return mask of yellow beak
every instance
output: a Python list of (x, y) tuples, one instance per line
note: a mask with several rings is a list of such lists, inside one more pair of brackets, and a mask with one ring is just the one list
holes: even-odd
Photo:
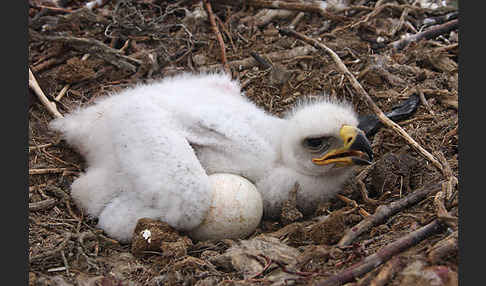
[[(343, 125), (340, 130), (340, 136), (344, 142), (343, 147), (326, 152), (322, 157), (312, 159), (313, 162), (318, 165), (327, 165), (332, 163), (336, 163), (340, 165), (349, 165), (353, 164), (362, 165), (366, 165), (371, 164), (373, 157), (371, 146), (363, 131), (355, 127), (347, 125)], [(367, 159), (362, 157), (367, 156)]]

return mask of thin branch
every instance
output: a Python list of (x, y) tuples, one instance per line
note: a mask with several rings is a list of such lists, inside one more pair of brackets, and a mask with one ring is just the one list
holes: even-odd
[(459, 248), (458, 245), (458, 232), (457, 230), (444, 239), (436, 243), (432, 248), (428, 254), (428, 259), (433, 263), (437, 263), (444, 257), (452, 253), (457, 252)]
[(29, 211), (35, 211), (47, 209), (52, 207), (56, 205), (57, 204), (57, 200), (55, 199), (45, 199), (47, 200), (38, 201), (40, 202), (29, 203)]
[(31, 152), (31, 151), (43, 148), (45, 148), (49, 147), (53, 145), (53, 143), (45, 143), (47, 144), (43, 144), (35, 146), (29, 146), (29, 152)]
[(51, 174), (62, 173), (66, 171), (73, 171), (73, 169), (71, 168), (45, 168), (43, 169), (29, 169), (29, 175), (36, 175), (47, 174)]
[(30, 257), (29, 258), (29, 263), (35, 262), (44, 258), (55, 256), (59, 253), (65, 248), (67, 244), (70, 240), (72, 236), (72, 233), (69, 233), (69, 232), (65, 234), (65, 238), (64, 239), (59, 245), (59, 246), (52, 250), (48, 251), (46, 251), (37, 255)]
[(226, 56), (226, 50), (222, 36), (218, 28), (215, 18), (215, 16), (212, 10), (209, 0), (202, 0), (204, 4), (206, 11), (207, 11), (209, 20), (213, 31), (217, 38), (220, 47), (221, 53), (221, 58), (223, 67), (226, 73), (231, 74), (231, 71), (228, 65), (227, 59)]
[(342, 285), (353, 280), (357, 277), (362, 275), (368, 272), (389, 260), (395, 255), (417, 244), (428, 237), (440, 231), (443, 228), (438, 220), (434, 220), (434, 221), (423, 227), (410, 233), (402, 238), (394, 242), (383, 247), (375, 253), (367, 257), (360, 262), (324, 280), (317, 283), (318, 286), (333, 286)]
[(111, 48), (102, 42), (98, 40), (89, 38), (82, 38), (70, 36), (46, 36), (32, 30), (30, 30), (29, 33), (32, 37), (40, 40), (53, 41), (57, 41), (66, 43), (72, 46), (74, 49), (79, 50), (85, 53), (89, 53), (93, 55), (103, 59), (109, 62), (113, 65), (121, 69), (126, 70), (132, 72), (136, 72), (137, 67), (130, 63), (134, 63), (140, 65), (144, 63), (139, 60), (129, 56), (123, 55), (119, 50)]
[(237, 1), (233, 0), (219, 0), (219, 2), (230, 5), (234, 5), (245, 4), (257, 8), (278, 9), (282, 9), (294, 11), (299, 11), (303, 12), (316, 13), (328, 19), (339, 21), (346, 21), (350, 19), (346, 16), (336, 15), (331, 13), (326, 9), (326, 5), (321, 1), (294, 2), (290, 2), (275, 0), (241, 0)]
[(367, 217), (355, 226), (347, 230), (347, 231), (341, 239), (338, 244), (339, 247), (343, 247), (351, 244), (358, 236), (367, 231), (372, 227), (381, 224), (387, 219), (405, 208), (417, 203), (425, 198), (429, 195), (439, 192), (441, 189), (441, 183), (426, 186), (418, 190), (399, 200), (393, 202), (388, 205), (382, 205), (377, 208), (374, 214)]
[(36, 94), (40, 100), (41, 102), (54, 117), (58, 118), (62, 118), (63, 116), (57, 109), (56, 105), (48, 99), (40, 87), (32, 72), (30, 68), (29, 69), (29, 85)]
[(402, 269), (404, 268), (405, 264), (403, 260), (402, 260), (400, 256), (396, 257), (395, 257), (386, 263), (380, 271), (376, 276), (370, 283), (369, 286), (384, 286), (392, 279), (394, 275)]
[(276, 19), (284, 19), (288, 18), (292, 16), (297, 12), (293, 11), (292, 11), (280, 9), (262, 9), (256, 14), (245, 19), (246, 22), (252, 21), (258, 27), (263, 27), (270, 23), (272, 21)]
[(407, 37), (390, 43), (389, 46), (390, 46), (398, 50), (405, 48), (408, 44), (412, 42), (416, 42), (423, 39), (429, 39), (434, 38), (440, 35), (448, 32), (454, 29), (458, 28), (459, 20), (455, 19), (440, 25), (436, 25), (427, 30)]
[(397, 32), (402, 29), (403, 26), (408, 15), (410, 10), (409, 8), (406, 8), (403, 10), (398, 23), (392, 27), (392, 29), (390, 33), (388, 34), (390, 37), (394, 37)]
[[(286, 60), (292, 59), (298, 57), (307, 55), (317, 51), (314, 47), (307, 45), (303, 46), (299, 46), (289, 50), (273, 52), (266, 54), (260, 56), (263, 58), (268, 59), (273, 62), (281, 61)], [(258, 64), (257, 60), (253, 57), (249, 57), (244, 59), (232, 61), (228, 63), (229, 67), (237, 69), (239, 71), (247, 69), (257, 65)], [(222, 66), (219, 64), (216, 64), (198, 68), (201, 71), (207, 71), (217, 69)]]
[(304, 12), (299, 12), (296, 16), (291, 22), (289, 25), (290, 30), (291, 29), (295, 29), (299, 22), (304, 18), (305, 14)]
[(301, 40), (315, 47), (315, 48), (323, 50), (329, 54), (341, 71), (348, 79), (355, 90), (366, 102), (371, 109), (382, 123), (391, 128), (399, 135), (407, 141), (409, 145), (428, 160), (442, 172), (443, 172), (443, 168), (440, 162), (430, 153), (421, 146), (396, 123), (389, 119), (374, 102), (354, 76), (348, 69), (336, 53), (325, 45), (309, 37), (290, 29), (280, 29), (279, 31), (284, 35), (291, 36)]
[(435, 114), (430, 105), (425, 97), (423, 91), (418, 88), (416, 88), (418, 94), (421, 102), (426, 108), (430, 114), (435, 116)]
[(73, 11), (74, 10), (59, 7), (55, 7), (42, 5), (29, 3), (29, 6), (35, 8), (46, 9), (54, 11), (68, 13), (72, 13)]

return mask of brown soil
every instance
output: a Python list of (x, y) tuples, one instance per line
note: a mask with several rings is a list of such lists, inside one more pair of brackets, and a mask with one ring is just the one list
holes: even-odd
[[(377, 207), (363, 196), (357, 179), (352, 179), (340, 193), (356, 203), (334, 199), (320, 207), (315, 216), (305, 217), (289, 202), (280, 221), (264, 221), (250, 238), (241, 241), (227, 240), (196, 243), (162, 223), (145, 221), (140, 228), (153, 230), (154, 239), (149, 243), (139, 236), (133, 244), (120, 244), (96, 228), (96, 219), (85, 216), (69, 197), (70, 184), (83, 169), (83, 158), (46, 127), (52, 116), (31, 91), (29, 115), (29, 169), (64, 168), (48, 174), (29, 175), (29, 285), (279, 285), (284, 284), (311, 285), (341, 271), (437, 218), (437, 210), (433, 195), (399, 212), (357, 237), (351, 245), (343, 247), (336, 246), (344, 233), (362, 220), (366, 212), (373, 214)], [(39, 8), (49, 1), (29, 0), (29, 65), (45, 94), (53, 101), (68, 83), (67, 93), (55, 104), (62, 114), (93, 102), (97, 98), (139, 82), (146, 82), (184, 71), (199, 71), (221, 66), (221, 51), (204, 9), (198, 1), (112, 1), (92, 11), (80, 9), (87, 1), (63, 1), (63, 10)], [(453, 176), (458, 176), (458, 33), (456, 29), (433, 38), (411, 43), (402, 50), (395, 50), (387, 44), (424, 27), (424, 19), (447, 15), (457, 10), (457, 2), (449, 1), (449, 6), (433, 10), (407, 4), (415, 1), (362, 1), (348, 1), (353, 9), (331, 10), (328, 16), (306, 11), (295, 27), (296, 31), (321, 41), (336, 52), (375, 102), (385, 113), (414, 93), (422, 92), (428, 106), (422, 101), (413, 115), (399, 122), (400, 126), (423, 147), (450, 166)], [(352, 102), (360, 114), (371, 114), (371, 110), (325, 52), (310, 49), (304, 55), (287, 54), (290, 50), (308, 45), (291, 37), (279, 35), (278, 28), (287, 28), (299, 13), (287, 11), (273, 18), (265, 20), (273, 10), (221, 1), (211, 1), (233, 76), (241, 81), (245, 95), (271, 113), (280, 115), (302, 96), (326, 93)], [(361, 179), (371, 199), (385, 205), (398, 200), (427, 184), (446, 179), (445, 175), (409, 146), (406, 141), (390, 128), (383, 127), (371, 138), (376, 164), (365, 170)], [(399, 258), (356, 277), (346, 285), (382, 285), (378, 280), (392, 268), (388, 285), (444, 285), (457, 285), (458, 257), (456, 225), (452, 218), (441, 230), (395, 256)], [(458, 193), (455, 185), (445, 196), (444, 205), (450, 216), (458, 217)], [(267, 68), (253, 60), (251, 53), (256, 53), (267, 60)], [(384, 9), (375, 9), (377, 2), (387, 5)], [(53, 198), (56, 203), (36, 204)], [(435, 250), (449, 243), (449, 249)], [(87, 39), (86, 43), (72, 38)]]

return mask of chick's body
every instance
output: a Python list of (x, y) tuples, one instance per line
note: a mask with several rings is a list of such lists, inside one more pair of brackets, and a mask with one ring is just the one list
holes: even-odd
[[(299, 182), (298, 205), (305, 213), (311, 212), (319, 201), (327, 199), (336, 193), (340, 184), (348, 177), (349, 171), (334, 172), (329, 168), (328, 176), (310, 173), (294, 164), (283, 155), (283, 137), (292, 130), (286, 118), (279, 118), (266, 113), (241, 94), (239, 84), (223, 74), (190, 75), (185, 74), (154, 83), (126, 89), (120, 93), (100, 100), (93, 105), (76, 111), (51, 123), (52, 128), (61, 132), (68, 143), (76, 147), (87, 160), (87, 170), (72, 184), (71, 193), (76, 203), (90, 215), (99, 217), (99, 226), (116, 239), (129, 241), (138, 218), (146, 217), (163, 220), (178, 230), (191, 230), (201, 223), (209, 209), (212, 192), (208, 178), (209, 173), (233, 173), (245, 177), (254, 183), (264, 199), (264, 217), (275, 217), (279, 215), (281, 203), (288, 198), (288, 194), (295, 182)], [(354, 114), (347, 108), (342, 108), (351, 114), (348, 124), (357, 124)]]

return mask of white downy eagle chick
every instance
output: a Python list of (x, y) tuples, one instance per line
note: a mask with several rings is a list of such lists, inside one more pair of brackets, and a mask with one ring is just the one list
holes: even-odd
[(51, 122), (50, 127), (62, 133), (64, 139), (85, 157), (87, 165), (85, 172), (71, 185), (71, 194), (76, 204), (92, 216), (98, 217), (98, 226), (111, 236), (123, 242), (130, 240), (138, 219), (144, 217), (162, 220), (180, 231), (190, 231), (202, 222), (210, 207), (212, 192), (208, 176), (215, 173), (233, 173), (244, 177), (253, 182), (263, 197), (265, 218), (278, 218), (282, 203), (289, 198), (289, 192), (297, 181), (300, 186), (297, 196), (297, 207), (305, 214), (311, 214), (319, 203), (329, 199), (339, 191), (342, 184), (350, 175), (353, 165), (368, 164), (372, 157), (370, 145), (363, 132), (358, 129), (357, 115), (349, 104), (328, 99), (304, 101), (297, 105), (283, 118), (271, 115), (244, 97), (237, 81), (222, 73), (200, 74), (183, 73), (154, 83), (138, 85), (98, 100), (93, 104)]

